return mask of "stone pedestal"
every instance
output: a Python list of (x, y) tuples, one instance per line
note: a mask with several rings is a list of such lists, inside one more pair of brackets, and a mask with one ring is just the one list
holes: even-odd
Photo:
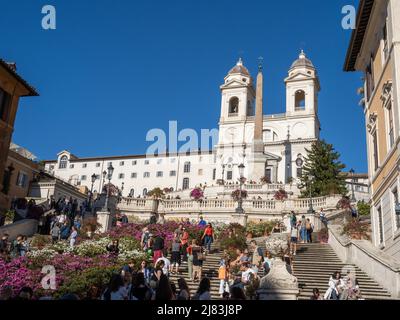
[(290, 274), (287, 270), (285, 262), (278, 258), (273, 260), (271, 269), (267, 276), (263, 277), (261, 280), (259, 290), (257, 291), (260, 300), (297, 300), (299, 294), (298, 283), (297, 278)]
[(231, 222), (233, 223), (237, 223), (245, 227), (247, 226), (248, 215), (246, 214), (242, 214), (234, 213), (236, 214), (232, 214)]
[(109, 212), (99, 211), (101, 212), (97, 212), (97, 222), (101, 225), (100, 232), (103, 233), (107, 232), (111, 229), (112, 223), (112, 216), (110, 212)]

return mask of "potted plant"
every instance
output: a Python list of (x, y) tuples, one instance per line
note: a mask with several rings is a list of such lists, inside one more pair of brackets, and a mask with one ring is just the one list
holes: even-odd
[(248, 194), (246, 190), (242, 190), (238, 189), (234, 191), (233, 191), (231, 195), (232, 199), (236, 200), (234, 201), (239, 201), (241, 199), (246, 199), (248, 196)]
[(196, 188), (191, 191), (190, 196), (193, 200), (197, 201), (201, 201), (204, 197), (204, 193), (202, 189), (200, 188)]
[(281, 189), (277, 191), (276, 190), (274, 197), (275, 200), (280, 201), (284, 201), (288, 198), (288, 194), (285, 190)]

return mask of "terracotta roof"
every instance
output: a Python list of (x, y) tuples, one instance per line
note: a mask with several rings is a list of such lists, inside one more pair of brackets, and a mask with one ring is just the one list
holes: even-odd
[(356, 62), (364, 41), (365, 35), (370, 19), (375, 0), (360, 0), (357, 16), (356, 25), (356, 29), (353, 30), (350, 42), (347, 53), (344, 67), (344, 71), (356, 71), (355, 66)]
[(228, 74), (243, 74), (247, 76), (250, 76), (250, 74), (248, 70), (243, 64), (243, 63), (242, 59), (239, 59), (239, 60), (235, 66), (230, 70)]
[(16, 67), (15, 63), (8, 63), (1, 59), (0, 60), (0, 66), (5, 67), (3, 68), (7, 71), (23, 85), (29, 92), (27, 95), (22, 95), (25, 96), (39, 96), (39, 95), (35, 88), (34, 88), (16, 72)]
[(311, 60), (307, 58), (303, 50), (302, 50), (300, 54), (298, 59), (293, 62), (290, 69), (296, 68), (299, 67), (304, 67), (315, 68)]

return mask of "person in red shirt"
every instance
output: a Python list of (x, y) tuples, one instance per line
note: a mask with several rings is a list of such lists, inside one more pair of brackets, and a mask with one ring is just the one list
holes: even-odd
[(206, 248), (208, 254), (211, 250), (211, 244), (212, 244), (214, 240), (214, 236), (213, 229), (211, 223), (208, 223), (203, 234), (202, 239), (204, 241), (204, 245)]
[(183, 261), (187, 261), (187, 250), (186, 250), (188, 247), (189, 234), (186, 229), (187, 228), (183, 227), (182, 232), (181, 239), (180, 237), (181, 243), (182, 252), (183, 256)]

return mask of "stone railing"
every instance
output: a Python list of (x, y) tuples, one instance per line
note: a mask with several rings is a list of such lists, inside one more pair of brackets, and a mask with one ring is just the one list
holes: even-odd
[(14, 240), (19, 235), (24, 235), (29, 237), (33, 235), (37, 232), (38, 225), (38, 221), (34, 219), (24, 219), (11, 224), (5, 225), (7, 226), (0, 227), (0, 236), (7, 234), (9, 235), (9, 240)]
[[(285, 189), (285, 185), (281, 184), (245, 184), (242, 186), (243, 190), (266, 190), (270, 191), (272, 190), (276, 191), (280, 189)], [(230, 185), (225, 185), (224, 188), (225, 191), (232, 191), (240, 188), (241, 187), (237, 184), (234, 184)]]
[(363, 240), (354, 240), (350, 239), (345, 235), (341, 235), (342, 227), (338, 225), (328, 225), (329, 233), (329, 243), (341, 260), (345, 263), (356, 265), (391, 293), (393, 297), (400, 298), (400, 263), (393, 258), (372, 245), (371, 241)]
[[(238, 205), (236, 201), (229, 199), (205, 199), (201, 201), (196, 201), (188, 199), (176, 200), (160, 200), (158, 204), (154, 199), (143, 199), (123, 198), (117, 207), (122, 211), (133, 212), (151, 212), (156, 211), (166, 213), (174, 212), (175, 213), (200, 213), (208, 211), (213, 212), (221, 212), (234, 213)], [(310, 199), (289, 199), (285, 201), (267, 200), (243, 200), (243, 207), (247, 214), (255, 213), (287, 213), (291, 211), (298, 213), (305, 213), (309, 210)], [(336, 203), (340, 200), (340, 196), (311, 198), (314, 210), (318, 211), (321, 207), (328, 211), (336, 209)]]

